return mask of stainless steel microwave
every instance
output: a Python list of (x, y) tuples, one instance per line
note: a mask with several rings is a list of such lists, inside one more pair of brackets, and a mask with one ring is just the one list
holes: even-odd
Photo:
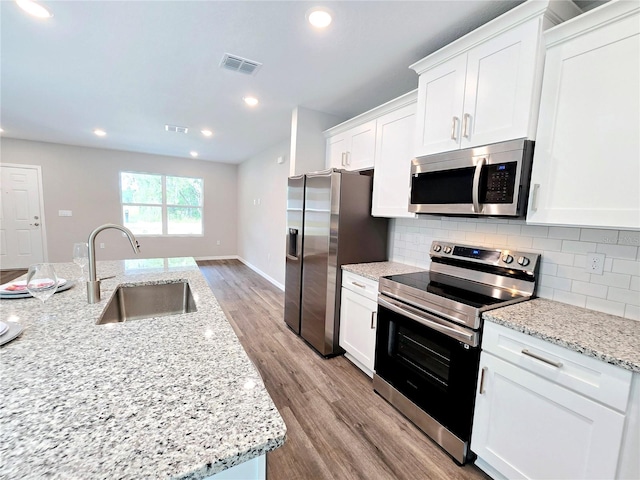
[(534, 142), (525, 138), (473, 148), (419, 157), (412, 160), (409, 211), (421, 214), (439, 214), (443, 215), (521, 217), (526, 214)]

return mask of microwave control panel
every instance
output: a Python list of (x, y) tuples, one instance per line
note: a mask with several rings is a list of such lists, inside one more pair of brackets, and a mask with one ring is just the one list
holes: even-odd
[(484, 167), (481, 182), (483, 186), (481, 194), (481, 203), (491, 203), (495, 204), (504, 203), (512, 203), (514, 199), (514, 194), (516, 178), (516, 172), (517, 162), (510, 162), (506, 163), (490, 164)]

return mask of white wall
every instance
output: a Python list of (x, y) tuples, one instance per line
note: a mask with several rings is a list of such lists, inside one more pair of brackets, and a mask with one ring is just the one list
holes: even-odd
[(292, 111), (292, 121), (289, 175), (298, 175), (314, 171), (324, 170), (326, 166), (326, 140), (322, 132), (344, 121), (343, 118), (298, 106)]
[[(432, 240), (445, 240), (530, 251), (540, 253), (542, 257), (538, 296), (640, 321), (640, 232), (571, 227), (535, 226), (528, 225), (522, 220), (466, 219), (431, 216), (415, 219), (399, 219), (392, 221), (390, 232), (391, 260), (429, 268), (429, 251)], [(604, 275), (590, 274), (584, 271), (587, 252), (597, 252), (605, 254)]]
[[(104, 223), (122, 223), (119, 189), (119, 172), (123, 170), (204, 178), (204, 235), (200, 237), (139, 237), (142, 258), (183, 256), (207, 257), (236, 255), (237, 239), (236, 233), (237, 166), (197, 160), (29, 141), (3, 137), (0, 146), (0, 158), (3, 163), (41, 165), (49, 262), (71, 261), (73, 242), (87, 241), (90, 231)], [(118, 231), (105, 231), (99, 235), (98, 242), (104, 242), (106, 248), (97, 250), (98, 260), (130, 258), (135, 256), (128, 242)], [(58, 210), (72, 210), (73, 217), (58, 217)]]
[[(290, 144), (287, 140), (242, 163), (238, 170), (238, 255), (245, 263), (280, 287), (284, 289), (285, 261), (285, 249), (287, 180), (289, 172), (289, 154)], [(279, 165), (276, 160), (282, 155), (286, 161)]]

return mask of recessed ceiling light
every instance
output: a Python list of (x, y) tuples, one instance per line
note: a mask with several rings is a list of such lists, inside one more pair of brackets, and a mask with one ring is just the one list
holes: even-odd
[(39, 4), (31, 0), (15, 0), (19, 7), (31, 15), (40, 18), (49, 18), (53, 16), (46, 8)]
[(198, 157), (198, 152), (194, 151), (190, 151), (190, 155), (193, 157)]
[(251, 106), (255, 106), (259, 103), (257, 98), (249, 96), (245, 97), (243, 97), (243, 99), (247, 105)]
[(211, 130), (205, 129), (203, 130), (201, 130), (201, 132), (204, 136), (208, 137), (212, 136), (213, 132)]
[(332, 16), (326, 9), (314, 8), (308, 12), (307, 17), (310, 24), (317, 28), (326, 28), (330, 24), (332, 20)]
[(94, 134), (100, 137), (102, 137), (106, 136), (106, 131), (105, 131), (101, 129), (95, 129), (94, 132)]

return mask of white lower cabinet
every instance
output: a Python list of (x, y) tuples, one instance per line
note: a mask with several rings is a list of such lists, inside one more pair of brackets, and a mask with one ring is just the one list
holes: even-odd
[(625, 422), (625, 416), (632, 376), (631, 372), (486, 321), (475, 408), (471, 448), (478, 456), (476, 464), (495, 479), (507, 478), (548, 479), (616, 479)]
[(369, 376), (373, 376), (374, 368), (376, 335), (377, 313), (377, 297), (378, 283), (369, 279), (347, 272), (343, 272), (341, 300), (339, 345), (346, 351), (345, 356)]

